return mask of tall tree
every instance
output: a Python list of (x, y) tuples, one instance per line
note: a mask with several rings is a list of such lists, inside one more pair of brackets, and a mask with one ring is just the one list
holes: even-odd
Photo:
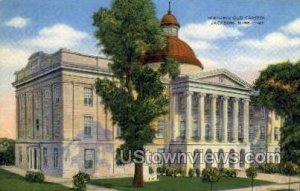
[[(112, 62), (110, 66), (114, 75), (114, 80), (104, 79), (97, 79), (96, 84), (97, 95), (101, 96), (105, 109), (111, 112), (113, 122), (118, 124), (121, 128), (122, 132), (121, 137), (125, 142), (120, 149), (124, 151), (131, 152), (139, 151), (144, 152), (144, 146), (152, 142), (155, 135), (155, 131), (151, 126), (151, 122), (160, 116), (166, 113), (168, 99), (165, 93), (165, 86), (160, 79), (167, 74), (171, 77), (175, 77), (179, 74), (178, 69), (178, 63), (172, 59), (168, 59), (157, 69), (153, 69), (143, 62), (145, 54), (155, 52), (162, 49), (165, 45), (165, 39), (160, 28), (159, 22), (155, 16), (155, 12), (154, 5), (151, 0), (113, 0), (111, 8), (109, 9), (102, 8), (93, 15), (94, 24), (97, 28), (95, 35), (103, 49), (104, 53), (111, 58)], [(134, 161), (135, 165), (133, 184), (136, 188), (143, 186), (143, 163), (138, 161)]]
[(289, 61), (272, 65), (270, 65), (265, 69), (261, 72), (259, 77), (254, 84), (254, 88), (260, 93), (252, 99), (258, 104), (266, 107), (269, 109), (274, 111), (282, 117), (284, 121), (284, 125), (281, 129), (281, 138), (280, 142), (282, 154), (283, 161), (292, 161), (296, 163), (300, 164), (300, 88), (299, 84), (300, 80), (300, 59), (297, 63), (292, 63)]

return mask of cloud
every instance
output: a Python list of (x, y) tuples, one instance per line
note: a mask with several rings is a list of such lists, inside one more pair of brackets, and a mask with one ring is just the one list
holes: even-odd
[(25, 18), (21, 17), (15, 17), (9, 20), (4, 23), (7, 26), (17, 28), (23, 28), (27, 26), (30, 23), (30, 19)]
[(300, 38), (296, 37), (290, 37), (280, 32), (274, 32), (267, 35), (262, 39), (261, 40), (253, 39), (252, 39), (245, 40), (239, 43), (242, 45), (244, 45), (248, 47), (254, 48), (265, 49), (288, 48), (299, 47), (300, 45)]
[(244, 34), (239, 30), (235, 28), (224, 26), (226, 25), (212, 25), (210, 20), (206, 21), (208, 22), (202, 23), (195, 23), (189, 24), (185, 26), (180, 30), (182, 36), (190, 39), (205, 40), (214, 40), (223, 39), (241, 36)]
[(19, 49), (7, 46), (0, 46), (0, 66), (1, 68), (5, 66), (6, 67), (17, 67), (24, 66), (24, 65), (27, 61), (30, 54), (30, 53), (25, 50), (21, 49)]
[(288, 34), (300, 34), (300, 18), (297, 19), (291, 22), (285, 26), (281, 27), (281, 30)]
[(81, 44), (82, 46), (82, 41), (88, 39), (89, 39), (89, 35), (85, 32), (79, 31), (68, 25), (60, 23), (54, 25), (49, 27), (45, 27), (40, 30), (37, 37), (23, 41), (25, 45), (44, 50), (48, 50), (51, 51), (56, 50), (63, 47), (72, 49), (73, 48), (80, 47)]

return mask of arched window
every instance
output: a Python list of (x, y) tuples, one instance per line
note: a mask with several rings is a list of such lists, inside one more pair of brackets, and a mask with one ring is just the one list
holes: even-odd
[(224, 168), (224, 165), (225, 157), (223, 149), (220, 149), (218, 153), (218, 167), (219, 169)]
[(245, 166), (245, 151), (246, 150), (242, 149), (240, 151), (240, 168), (244, 168)]
[(234, 149), (231, 149), (229, 153), (229, 166), (230, 168), (234, 168), (235, 164), (234, 165), (235, 159), (235, 155), (236, 157)]
[(193, 156), (194, 162), (193, 160), (194, 164), (194, 168), (196, 169), (196, 168), (200, 169), (200, 150), (196, 149), (194, 152)]
[(212, 167), (213, 161), (213, 154), (211, 149), (209, 149), (206, 151), (205, 158), (206, 168), (211, 167)]

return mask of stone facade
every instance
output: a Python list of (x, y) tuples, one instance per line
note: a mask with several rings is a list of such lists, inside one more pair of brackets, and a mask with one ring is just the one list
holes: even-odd
[[(114, 176), (127, 176), (133, 174), (133, 165), (117, 166), (115, 159), (116, 150), (122, 142), (119, 138), (120, 131), (118, 127), (113, 125), (110, 119), (110, 114), (104, 111), (100, 98), (96, 95), (94, 85), (96, 78), (111, 78), (112, 75), (108, 68), (109, 59), (86, 55), (62, 49), (53, 54), (36, 53), (31, 56), (26, 67), (16, 73), (16, 81), (12, 84), (16, 87), (17, 111), (17, 123), (16, 166), (26, 170), (36, 170), (52, 176), (71, 177), (80, 170), (97, 177)], [(153, 144), (147, 146), (147, 150), (154, 152), (187, 152), (192, 153), (199, 152), (228, 153), (232, 152), (245, 153), (252, 151), (257, 152), (278, 152), (279, 129), (282, 121), (272, 112), (251, 105), (250, 100), (253, 91), (250, 85), (229, 71), (221, 69), (207, 72), (202, 71), (198, 74), (184, 75), (170, 82), (166, 82), (170, 99), (170, 112), (153, 123), (158, 132)], [(203, 169), (206, 165), (188, 161), (183, 167)], [(227, 162), (221, 166), (236, 168), (245, 168), (248, 164), (231, 164)], [(274, 158), (268, 158), (269, 162), (279, 162)], [(213, 163), (213, 167), (221, 164)]]

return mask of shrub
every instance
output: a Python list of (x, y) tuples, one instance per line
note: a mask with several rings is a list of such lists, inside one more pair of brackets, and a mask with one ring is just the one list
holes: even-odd
[(157, 167), (157, 174), (158, 172), (161, 176), (162, 175), (166, 173), (166, 166), (165, 165)]
[(190, 168), (188, 172), (189, 177), (192, 178), (193, 178), (195, 174), (195, 170), (192, 168)]
[(261, 172), (266, 173), (270, 173), (268, 174), (275, 173), (280, 173), (280, 168), (279, 164), (271, 163), (263, 163), (265, 164), (260, 164), (258, 167)]
[(77, 174), (73, 176), (73, 190), (78, 191), (86, 191), (87, 189), (87, 185), (90, 180), (90, 175), (82, 172), (78, 172)]
[(228, 169), (224, 168), (222, 174), (221, 172), (222, 176), (229, 177), (237, 177), (237, 170), (233, 169)]
[(195, 172), (197, 177), (200, 177), (200, 169), (198, 168), (196, 168)]
[(250, 168), (246, 169), (246, 176), (251, 179), (251, 181), (252, 191), (253, 191), (254, 183), (254, 179), (257, 175), (257, 168), (255, 167), (248, 167)]
[(166, 176), (173, 176), (176, 172), (176, 170), (172, 167), (167, 167), (166, 170)]
[(31, 182), (44, 182), (45, 178), (46, 177), (42, 174), (44, 173), (38, 172), (27, 171), (25, 176), (25, 180)]
[(202, 174), (202, 179), (205, 183), (206, 182), (210, 183), (211, 187), (210, 185), (210, 190), (212, 191), (213, 183), (218, 182), (220, 179), (221, 178), (219, 170), (216, 168), (212, 168), (211, 167), (203, 169)]
[(4, 138), (0, 138), (0, 165), (14, 165), (15, 163), (15, 141), (11, 139)]
[(177, 174), (180, 174), (181, 177), (184, 177), (185, 175), (185, 169), (182, 167), (178, 167), (176, 170)]

